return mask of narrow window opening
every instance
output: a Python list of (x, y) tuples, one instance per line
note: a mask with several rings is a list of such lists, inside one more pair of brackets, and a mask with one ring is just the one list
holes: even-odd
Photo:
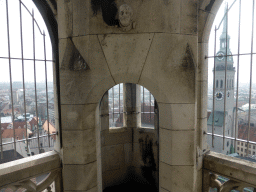
[[(128, 184), (128, 186), (138, 186), (137, 189), (141, 187), (141, 191), (159, 191), (158, 187), (159, 175), (159, 138), (158, 108), (154, 97), (148, 90), (139, 85), (128, 83), (122, 83), (124, 84), (119, 84), (108, 90), (104, 95), (99, 106), (99, 123), (100, 127), (97, 133), (99, 140), (101, 149), (100, 153), (101, 153), (99, 162), (105, 162), (101, 164), (102, 188), (104, 192), (117, 190), (120, 191)], [(122, 162), (122, 166), (118, 166), (118, 162)], [(119, 124), (122, 115), (123, 121)], [(146, 118), (142, 120), (144, 114)]]

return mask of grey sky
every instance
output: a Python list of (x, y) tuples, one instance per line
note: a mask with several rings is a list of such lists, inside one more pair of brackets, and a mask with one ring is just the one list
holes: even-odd
[[(242, 0), (241, 13), (241, 30), (240, 49), (240, 53), (250, 53), (251, 51), (252, 15), (252, 0)], [(228, 16), (228, 33), (230, 36), (230, 49), (233, 54), (238, 54), (238, 37), (239, 15), (239, 0), (236, 0), (233, 6), (230, 10)], [(224, 14), (224, 8), (227, 1), (230, 7), (234, 0), (225, 0), (221, 6), (213, 24), (209, 41), (209, 51), (208, 55), (213, 57), (214, 53), (214, 30), (216, 24), (218, 28), (218, 26)], [(249, 70), (250, 72), (250, 54), (245, 56), (240, 56), (240, 65), (239, 76), (240, 74), (239, 82), (244, 83), (249, 83), (250, 79)], [(213, 71), (212, 73), (213, 65), (213, 59), (209, 59), (209, 66), (208, 71), (209, 77), (208, 79), (210, 84), (212, 84), (213, 76)], [(221, 25), (217, 33), (217, 52), (219, 49), (219, 37), (223, 30), (223, 25)], [(254, 25), (254, 35), (253, 52), (256, 52), (256, 31)], [(253, 74), (256, 74), (256, 60), (255, 55), (253, 58)], [(234, 66), (237, 72), (237, 56), (234, 56)], [(256, 83), (256, 75), (253, 75), (253, 83)], [(256, 11), (255, 14), (256, 16)], [(255, 18), (254, 21), (255, 23)]]
[[(9, 11), (10, 39), (11, 57), (21, 58), (21, 52), (20, 29), (20, 21), (19, 0), (8, 0)], [(33, 59), (33, 43), (32, 22), (32, 18), (24, 7), (22, 5), (22, 13), (23, 35), (24, 58), (28, 58)], [(8, 57), (8, 49), (6, 17), (6, 0), (0, 0), (0, 24), (1, 28), (0, 33), (0, 57)], [(40, 27), (42, 32), (45, 31), (46, 35), (46, 51), (47, 59), (50, 60), (52, 59), (52, 53), (51, 44), (48, 32), (45, 24), (39, 12), (34, 4), (31, 0), (21, 0), (27, 6), (32, 14), (32, 8), (34, 8), (34, 14), (37, 21)], [(44, 54), (43, 37), (40, 33), (37, 26), (35, 24), (35, 39), (36, 49), (35, 51), (36, 59), (44, 59)], [(0, 82), (9, 82), (9, 63), (8, 59), (0, 59), (1, 70), (0, 71)], [(12, 60), (12, 81), (22, 81), (21, 64), (21, 60)], [(34, 81), (34, 70), (33, 61), (25, 61), (25, 81), (32, 82)], [(38, 82), (45, 81), (45, 71), (44, 62), (40, 61), (40, 62), (36, 61), (36, 74)], [(48, 61), (47, 65), (48, 81), (52, 81), (52, 63)]]

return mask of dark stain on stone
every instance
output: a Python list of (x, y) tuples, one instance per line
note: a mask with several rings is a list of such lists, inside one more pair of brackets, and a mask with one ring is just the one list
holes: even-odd
[(210, 12), (215, 1), (216, 0), (210, 0), (210, 3), (205, 7), (205, 11)]
[(187, 44), (185, 53), (181, 62), (180, 68), (181, 76), (181, 81), (184, 85), (185, 86), (191, 90), (188, 92), (193, 93), (194, 91), (194, 87), (195, 87), (194, 83), (195, 75), (195, 64), (191, 48), (190, 48), (189, 44)]
[(184, 57), (183, 58), (182, 63), (181, 67), (182, 65), (183, 70), (191, 69), (194, 70), (195, 66), (192, 52), (188, 43), (187, 45)]
[(71, 38), (68, 38), (67, 41), (67, 43), (64, 55), (61, 66), (61, 69), (68, 69), (72, 71), (83, 71), (89, 69), (89, 68), (85, 60), (78, 50), (77, 49), (74, 44)]
[(153, 142), (152, 138), (149, 138), (148, 134), (145, 139), (140, 138), (139, 140), (141, 151), (142, 158), (143, 164), (141, 167), (142, 176), (147, 180), (148, 184), (152, 186), (152, 189), (154, 189), (154, 191), (157, 191), (157, 183), (155, 179), (154, 174), (156, 170), (156, 164), (154, 156), (153, 146)]
[(116, 18), (118, 10), (117, 6), (115, 2), (115, 0), (91, 0), (91, 7), (93, 11), (94, 15), (98, 15), (96, 14), (100, 11), (102, 12), (102, 16), (104, 21), (107, 25), (112, 26), (119, 25), (118, 19)]

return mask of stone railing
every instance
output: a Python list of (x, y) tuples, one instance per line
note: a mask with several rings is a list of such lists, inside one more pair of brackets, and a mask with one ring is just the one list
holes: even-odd
[(239, 159), (234, 157), (230, 157), (225, 155), (213, 152), (209, 152), (211, 153), (206, 154), (203, 161), (203, 192), (215, 191), (220, 192), (228, 192), (232, 191), (247, 192), (256, 192), (256, 163), (244, 160)]
[(0, 165), (0, 191), (16, 191), (37, 192), (41, 191), (46, 192), (52, 192), (56, 191), (57, 192), (61, 191), (61, 162), (58, 153), (52, 151), (48, 152), (33, 156), (6, 163)]

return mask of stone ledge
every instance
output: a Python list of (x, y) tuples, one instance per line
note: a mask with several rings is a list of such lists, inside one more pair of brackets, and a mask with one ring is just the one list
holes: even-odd
[(233, 180), (238, 181), (252, 185), (256, 187), (256, 163), (245, 160), (240, 159), (222, 154), (214, 152), (210, 152), (210, 153), (205, 155), (203, 162), (203, 167), (204, 169), (217, 174), (228, 178)]
[(61, 168), (61, 163), (60, 158), (58, 153), (54, 151), (50, 151), (42, 154), (34, 155), (34, 156), (21, 159), (6, 163), (0, 165), (0, 187), (6, 186), (19, 181), (24, 180), (46, 173), (48, 173), (59, 168)]

